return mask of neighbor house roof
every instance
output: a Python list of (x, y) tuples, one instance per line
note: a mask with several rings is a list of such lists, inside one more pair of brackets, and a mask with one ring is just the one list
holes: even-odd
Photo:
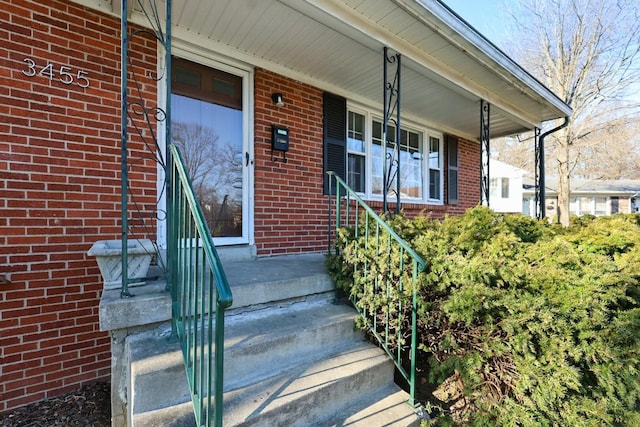
[[(596, 194), (615, 196), (624, 196), (633, 197), (640, 192), (640, 180), (631, 180), (627, 179), (617, 180), (592, 180), (572, 178), (570, 181), (570, 191), (572, 195), (598, 195)], [(557, 177), (547, 177), (545, 182), (546, 186), (546, 196), (555, 196), (557, 193)], [(525, 181), (525, 182), (525, 193), (533, 193), (534, 189), (534, 185), (526, 185), (534, 183), (530, 180)]]
[[(383, 99), (383, 48), (387, 47), (402, 55), (402, 76), (401, 105), (403, 117), (419, 119), (440, 130), (477, 140), (480, 133), (480, 100), (491, 103), (491, 137), (515, 134), (541, 126), (542, 122), (570, 115), (572, 109), (439, 0), (173, 0), (173, 36), (175, 48), (225, 56), (247, 64), (265, 68), (347, 97), (353, 101), (379, 107)], [(79, 3), (115, 14), (119, 13), (121, 0), (73, 0)], [(147, 21), (135, 2), (129, 0), (131, 20), (144, 26)]]
[(515, 178), (522, 178), (529, 173), (525, 170), (495, 159), (491, 158), (490, 161), (490, 167), (489, 174), (490, 178), (504, 177)]

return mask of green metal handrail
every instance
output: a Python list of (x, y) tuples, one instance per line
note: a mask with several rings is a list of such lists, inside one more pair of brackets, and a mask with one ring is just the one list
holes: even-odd
[[(415, 398), (416, 388), (417, 320), (417, 284), (418, 272), (425, 269), (425, 261), (370, 207), (339, 177), (330, 171), (329, 176), (329, 252), (331, 252), (331, 236), (344, 228), (352, 229), (351, 239), (356, 240), (366, 254), (375, 253), (375, 260), (365, 260), (353, 266), (354, 286), (351, 290), (350, 299), (360, 314), (367, 330), (376, 338), (380, 345), (393, 360), (398, 370), (409, 384), (410, 405), (418, 405)], [(384, 259), (383, 268), (379, 267), (379, 259)], [(336, 204), (334, 217), (331, 204)], [(405, 327), (410, 324), (410, 331)], [(331, 226), (335, 222), (335, 229)]]
[(197, 426), (222, 426), (223, 396), (224, 312), (232, 303), (232, 294), (206, 222), (186, 171), (184, 161), (177, 147), (171, 143), (169, 147), (169, 168), (168, 213), (168, 251), (169, 280), (172, 299), (172, 327), (180, 342), (183, 355), (196, 418)]

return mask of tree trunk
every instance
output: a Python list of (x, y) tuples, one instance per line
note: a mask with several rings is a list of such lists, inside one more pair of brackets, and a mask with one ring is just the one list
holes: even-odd
[(561, 135), (559, 140), (557, 156), (558, 166), (558, 185), (557, 192), (558, 196), (557, 211), (557, 221), (564, 227), (568, 227), (570, 223), (570, 214), (569, 210), (570, 204), (570, 154), (569, 152), (570, 146), (565, 135)]

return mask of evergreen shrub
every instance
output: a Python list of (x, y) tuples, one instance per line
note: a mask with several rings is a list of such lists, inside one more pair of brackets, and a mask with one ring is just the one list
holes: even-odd
[[(566, 229), (544, 223), (522, 215), (501, 215), (479, 206), (460, 216), (434, 220), (424, 216), (410, 221), (400, 216), (390, 219), (390, 224), (427, 261), (427, 269), (418, 276), (418, 332), (420, 372), (430, 393), (424, 399), (431, 408), (439, 408), (439, 415), (433, 423), (443, 425), (530, 426), (563, 426), (640, 425), (640, 227), (637, 215), (577, 219)], [(338, 235), (338, 254), (328, 262), (336, 283), (350, 295), (359, 295), (357, 306), (369, 308), (382, 302), (375, 292), (365, 291), (372, 279), (359, 273), (365, 262), (380, 275), (389, 274), (397, 278), (408, 273), (389, 271), (388, 259), (382, 259), (365, 246), (364, 238), (354, 239), (353, 230), (345, 229)], [(411, 328), (410, 323), (403, 320), (399, 328)], [(407, 346), (401, 340), (396, 346)]]

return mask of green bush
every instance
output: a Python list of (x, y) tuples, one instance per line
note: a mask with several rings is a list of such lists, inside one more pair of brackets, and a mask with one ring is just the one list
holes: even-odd
[[(640, 286), (640, 225), (636, 215), (581, 219), (565, 230), (519, 215), (498, 215), (485, 208), (476, 208), (459, 217), (448, 217), (441, 221), (419, 218), (412, 222), (397, 216), (390, 223), (427, 262), (427, 269), (419, 275), (418, 337), (423, 363), (419, 368), (427, 373), (431, 391), (430, 404), (442, 407), (439, 424), (550, 426), (640, 425)], [(361, 276), (359, 265), (378, 263), (377, 275), (391, 274), (397, 278), (407, 273), (388, 272), (388, 263), (366, 249), (363, 239), (354, 240), (353, 230), (345, 230), (340, 237), (340, 255), (332, 260), (334, 278), (346, 291), (366, 299), (359, 304), (369, 307), (380, 303), (380, 298), (364, 291), (368, 277)], [(395, 327), (410, 328), (405, 322)]]

